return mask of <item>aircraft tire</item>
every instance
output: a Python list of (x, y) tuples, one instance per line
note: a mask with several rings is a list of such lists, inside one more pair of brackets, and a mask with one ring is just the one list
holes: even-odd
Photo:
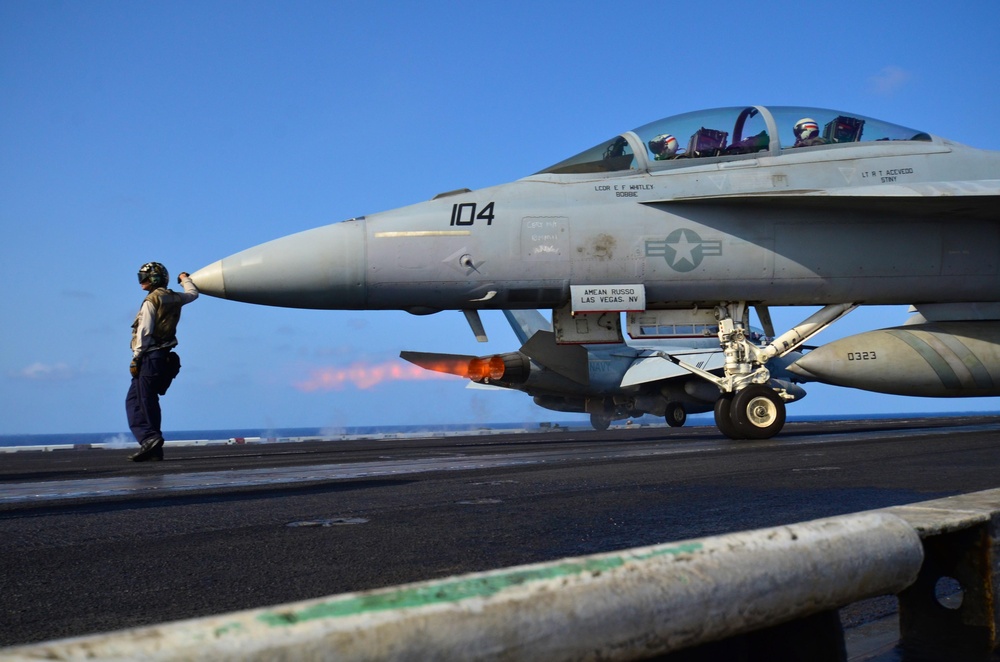
[(734, 395), (730, 412), (733, 423), (741, 437), (745, 439), (768, 439), (776, 435), (784, 426), (786, 415), (785, 404), (781, 397), (770, 387), (756, 384), (745, 388)]
[(682, 427), (686, 422), (687, 414), (684, 408), (680, 403), (672, 402), (667, 405), (665, 416), (665, 420), (670, 427)]
[(733, 399), (733, 394), (729, 393), (723, 393), (716, 401), (714, 407), (715, 422), (718, 429), (727, 437), (734, 440), (745, 439), (739, 432), (731, 416)]
[(593, 428), (598, 431), (604, 431), (610, 428), (611, 418), (597, 414), (591, 414), (590, 420)]

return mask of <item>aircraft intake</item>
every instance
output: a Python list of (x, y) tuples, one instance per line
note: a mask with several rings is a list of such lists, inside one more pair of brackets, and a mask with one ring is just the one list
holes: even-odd
[(866, 332), (835, 341), (809, 352), (788, 367), (788, 371), (803, 378), (830, 384), (896, 395), (932, 397), (967, 397), (1000, 395), (1000, 321), (930, 323), (897, 327)]

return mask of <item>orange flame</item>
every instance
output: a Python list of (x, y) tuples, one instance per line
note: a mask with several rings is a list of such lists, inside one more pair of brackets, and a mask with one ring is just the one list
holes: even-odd
[(359, 389), (369, 389), (385, 381), (420, 380), (446, 378), (450, 376), (437, 372), (433, 372), (412, 364), (392, 361), (374, 365), (355, 363), (347, 367), (339, 367), (331, 366), (313, 369), (307, 379), (295, 383), (293, 387), (304, 392), (342, 390), (350, 384)]
[(498, 380), (503, 377), (505, 370), (505, 365), (502, 357), (497, 356), (486, 358), (477, 358), (470, 361), (468, 368), (468, 377), (474, 381), (481, 382), (487, 379)]

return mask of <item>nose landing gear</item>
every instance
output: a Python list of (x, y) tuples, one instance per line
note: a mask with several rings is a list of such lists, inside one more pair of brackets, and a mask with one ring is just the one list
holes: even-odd
[(780, 432), (786, 420), (785, 399), (794, 399), (779, 387), (772, 387), (770, 374), (765, 365), (770, 360), (788, 353), (857, 307), (857, 303), (828, 305), (801, 323), (766, 345), (760, 346), (750, 341), (747, 302), (723, 302), (716, 307), (720, 345), (726, 358), (724, 375), (720, 377), (685, 363), (676, 357), (663, 353), (658, 355), (715, 384), (722, 392), (714, 407), (715, 421), (718, 429), (730, 439), (768, 439)]

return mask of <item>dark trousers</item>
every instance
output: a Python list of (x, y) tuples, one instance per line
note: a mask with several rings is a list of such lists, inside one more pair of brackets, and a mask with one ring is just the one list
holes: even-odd
[(166, 358), (170, 349), (161, 349), (145, 353), (140, 358), (140, 369), (138, 377), (133, 377), (125, 402), (129, 426), (137, 442), (141, 443), (150, 437), (157, 436), (162, 437), (161, 426), (161, 412), (158, 393), (164, 391), (170, 380), (166, 373)]

